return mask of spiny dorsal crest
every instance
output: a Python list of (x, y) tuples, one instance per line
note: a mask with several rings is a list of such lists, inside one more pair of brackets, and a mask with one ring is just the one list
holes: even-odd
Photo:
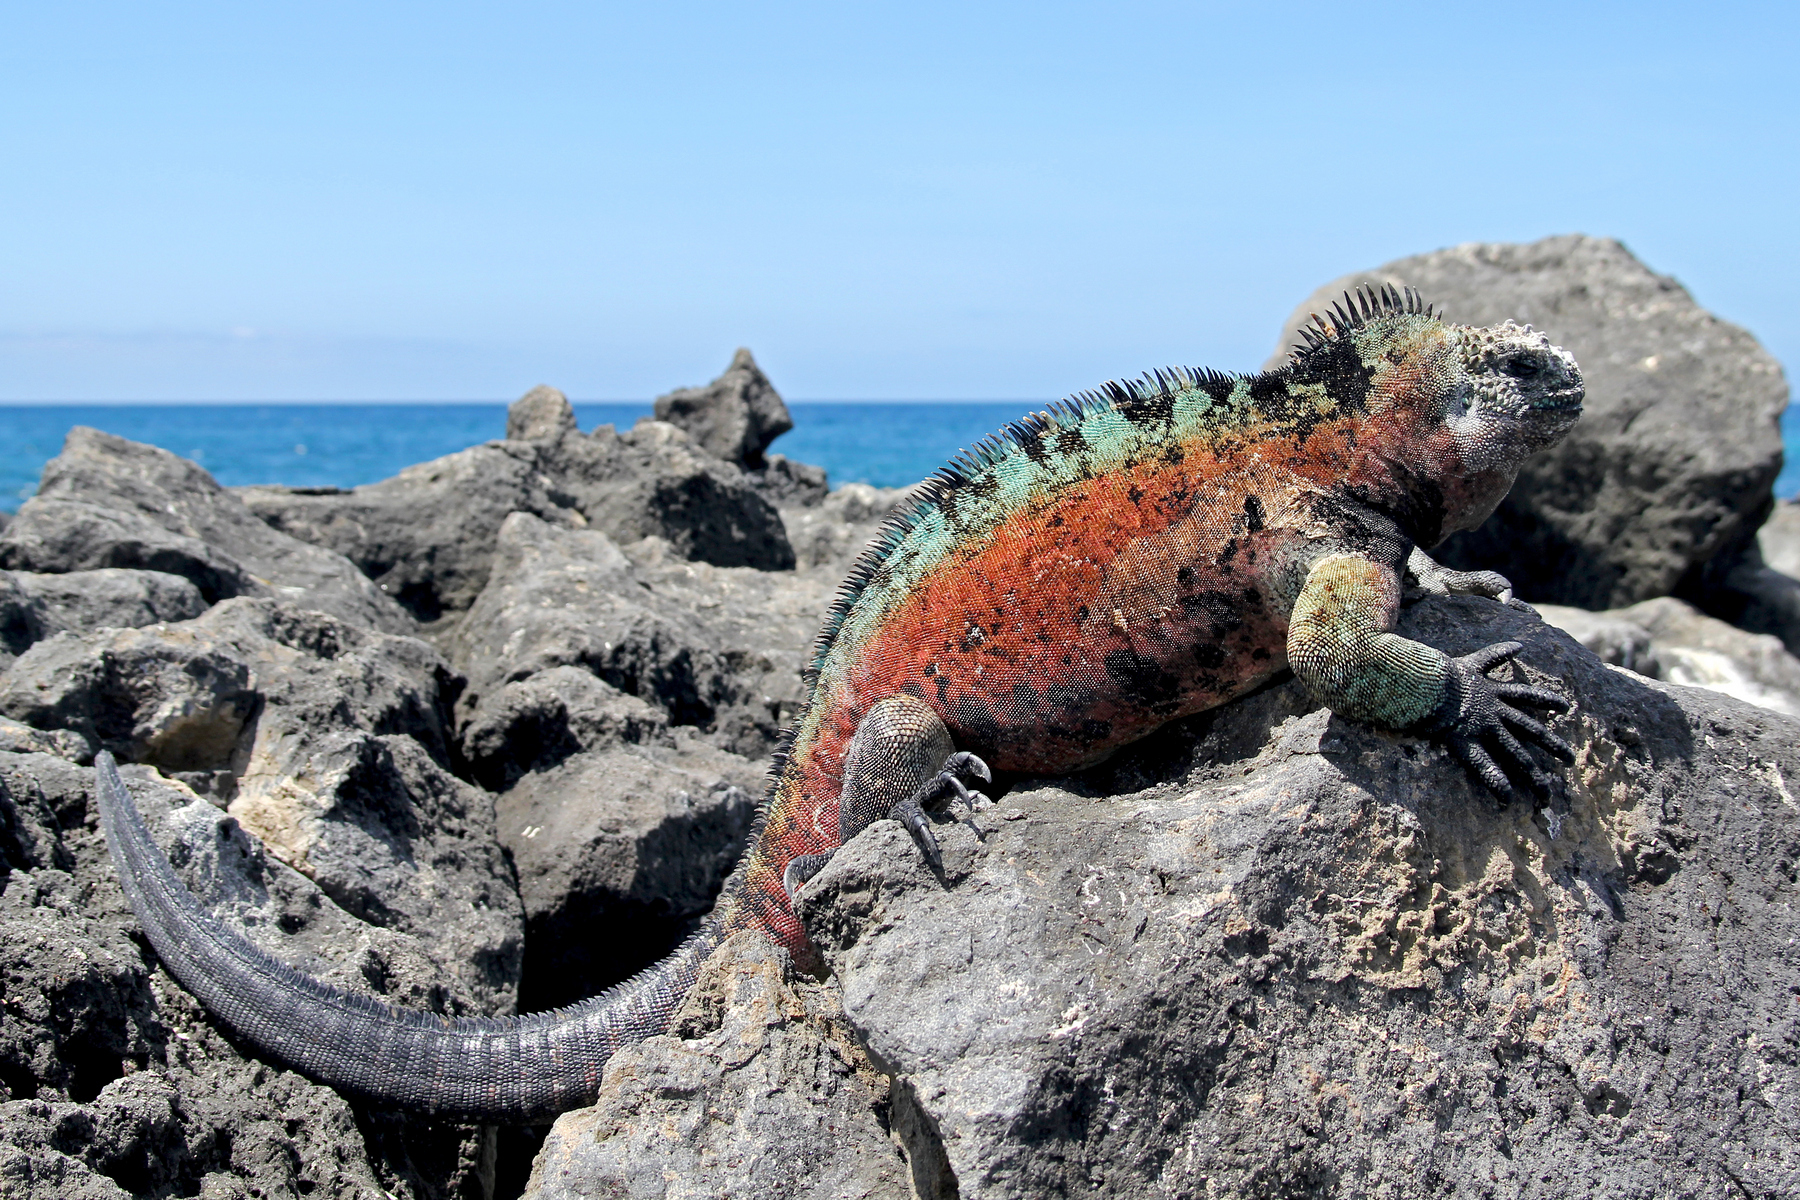
[(1397, 288), (1389, 283), (1373, 287), (1365, 286), (1346, 292), (1341, 300), (1333, 304), (1327, 315), (1310, 313), (1310, 324), (1303, 325), (1298, 332), (1303, 341), (1291, 347), (1292, 360), (1296, 361), (1315, 350), (1382, 316), (1393, 315), (1413, 315), (1434, 316), (1433, 307), (1425, 302), (1417, 291), (1410, 287)]

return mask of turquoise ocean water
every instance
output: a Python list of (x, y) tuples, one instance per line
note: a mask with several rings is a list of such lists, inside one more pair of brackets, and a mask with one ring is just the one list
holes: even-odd
[[(405, 467), (504, 435), (505, 403), (307, 404), (34, 405), (0, 406), (0, 511), (12, 511), (35, 490), (44, 463), (56, 454), (71, 425), (90, 425), (133, 440), (152, 443), (201, 463), (225, 486), (265, 483), (349, 487), (386, 478)], [(833, 487), (851, 481), (898, 487), (917, 482), (957, 452), (1044, 403), (1023, 400), (1011, 402), (925, 403), (791, 402), (796, 428), (776, 441), (771, 451), (826, 467)], [(1781, 424), (1788, 459), (1775, 491), (1784, 499), (1800, 493), (1800, 406), (1790, 407)], [(648, 403), (577, 403), (574, 408), (583, 430), (608, 422), (625, 427), (651, 411)]]

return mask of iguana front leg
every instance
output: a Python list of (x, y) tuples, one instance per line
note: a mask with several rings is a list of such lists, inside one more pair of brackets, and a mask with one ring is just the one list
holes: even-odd
[[(840, 845), (875, 820), (891, 816), (908, 829), (930, 866), (941, 870), (941, 854), (926, 814), (955, 799), (974, 811), (986, 806), (988, 797), (969, 788), (965, 781), (991, 783), (989, 768), (976, 754), (955, 751), (949, 732), (934, 710), (917, 698), (903, 693), (876, 703), (859, 723), (844, 760), (839, 801)], [(783, 884), (790, 897), (830, 860), (831, 853), (797, 856), (784, 869)]]
[(1569, 702), (1546, 689), (1490, 679), (1485, 673), (1523, 648), (1520, 642), (1496, 643), (1458, 659), (1391, 632), (1400, 606), (1401, 582), (1393, 568), (1352, 553), (1327, 554), (1313, 563), (1290, 614), (1287, 657), (1297, 676), (1335, 711), (1392, 729), (1440, 739), (1498, 795), (1510, 798), (1513, 787), (1496, 754), (1542, 794), (1551, 786), (1550, 777), (1534, 763), (1519, 738), (1520, 734), (1564, 762), (1574, 761), (1569, 745), (1537, 719), (1513, 707), (1519, 704), (1564, 711)]
[[(1504, 604), (1527, 611), (1535, 611), (1514, 597), (1510, 580), (1494, 571), (1464, 572), (1448, 569), (1439, 564), (1421, 549), (1414, 545), (1406, 564), (1406, 575), (1416, 586), (1420, 595), (1477, 595), (1495, 599)], [(1408, 601), (1418, 598), (1408, 594)]]

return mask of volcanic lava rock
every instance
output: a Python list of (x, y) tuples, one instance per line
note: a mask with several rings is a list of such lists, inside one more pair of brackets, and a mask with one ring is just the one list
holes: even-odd
[[(0, 753), (0, 815), (8, 832), (0, 909), (0, 976), (7, 996), (0, 1017), (0, 1194), (120, 1198), (130, 1195), (243, 1195), (352, 1198), (480, 1194), (482, 1149), (493, 1147), (492, 1131), (438, 1125), (352, 1103), (277, 1066), (245, 1058), (149, 953), (112, 872), (92, 801), (93, 772), (47, 756)], [(217, 808), (143, 768), (124, 772), (152, 832), (191, 891), (265, 950), (354, 992), (442, 1012), (484, 1012), (414, 937), (357, 922), (300, 875), (264, 855), (260, 845)]]
[(499, 526), (510, 513), (520, 510), (569, 527), (586, 523), (542, 469), (535, 447), (507, 440), (476, 446), (406, 469), (390, 479), (348, 490), (264, 487), (237, 490), (247, 507), (276, 530), (344, 555), (419, 620), (427, 623), (468, 608), (487, 581)]
[(236, 599), (220, 604), (193, 622), (79, 635), (64, 633), (35, 645), (0, 680), (0, 713), (42, 730), (65, 730), (131, 761), (155, 765), (210, 795), (350, 913), (372, 924), (413, 934), (442, 957), (483, 1005), (502, 1009), (512, 1003), (520, 962), (521, 914), (512, 873), (496, 840), (492, 796), (456, 776), (452, 713), (458, 682), (434, 650), (415, 639), (382, 634), (266, 600)]
[(654, 403), (654, 418), (682, 428), (699, 447), (715, 457), (749, 468), (763, 467), (768, 444), (793, 428), (793, 420), (776, 389), (757, 365), (749, 349), (739, 347), (725, 372), (703, 387), (679, 389), (658, 397)]
[(25, 571), (63, 573), (111, 567), (165, 572), (187, 578), (208, 603), (236, 596), (276, 597), (371, 628), (391, 632), (411, 632), (414, 621), (342, 556), (271, 529), (196, 464), (160, 449), (77, 425), (69, 434), (62, 453), (46, 465), (39, 488), (0, 537), (0, 567)]
[(908, 1167), (880, 1120), (894, 1110), (886, 1079), (873, 1067), (846, 1027), (834, 987), (789, 974), (780, 955), (755, 933), (735, 935), (708, 960), (696, 985), (675, 1016), (671, 1033), (625, 1050), (610, 1060), (597, 1104), (559, 1118), (537, 1159), (526, 1195), (537, 1200), (564, 1200), (592, 1196), (730, 1196), (750, 1200), (938, 1197), (928, 1185), (915, 1193), (908, 1187)]

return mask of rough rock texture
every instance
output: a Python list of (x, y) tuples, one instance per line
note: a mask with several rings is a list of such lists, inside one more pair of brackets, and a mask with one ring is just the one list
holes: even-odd
[(541, 460), (591, 525), (622, 543), (652, 536), (663, 538), (684, 557), (720, 565), (785, 570), (794, 566), (794, 557), (778, 512), (752, 485), (742, 470), (694, 445), (683, 429), (645, 417), (623, 434), (604, 424), (588, 435), (570, 433), (553, 443), (540, 443)]
[(780, 574), (686, 561), (657, 538), (634, 545), (632, 558), (600, 531), (559, 529), (526, 514), (513, 514), (501, 528), (492, 580), (450, 640), (451, 661), (470, 681), (461, 708), (466, 723), (495, 690), (557, 666), (577, 666), (662, 710), (672, 724), (696, 725), (716, 734), (727, 749), (760, 756), (771, 748), (783, 717), (798, 699), (800, 664), (835, 582), (817, 572)]
[(509, 407), (506, 434), (508, 440), (553, 442), (578, 431), (578, 424), (570, 404), (562, 392), (546, 385), (539, 385), (522, 396)]
[(771, 454), (760, 468), (746, 469), (745, 477), (764, 498), (779, 507), (789, 505), (811, 506), (823, 502), (830, 493), (825, 469), (814, 465), (793, 461), (780, 454)]
[(0, 713), (43, 730), (67, 730), (130, 761), (154, 765), (229, 803), (231, 813), (347, 910), (369, 923), (414, 934), (456, 969), (469, 991), (491, 1009), (510, 1007), (518, 980), (522, 919), (511, 871), (495, 839), (492, 796), (453, 775), (452, 706), (457, 688), (446, 664), (422, 641), (361, 630), (323, 614), (298, 611), (268, 600), (237, 599), (220, 604), (195, 621), (143, 629), (60, 635), (33, 646), (0, 680)]
[(515, 862), (526, 919), (526, 957), (520, 1004), (533, 1011), (573, 1003), (629, 976), (668, 952), (708, 910), (744, 846), (763, 781), (763, 767), (706, 745), (687, 730), (678, 730), (668, 746), (632, 744), (580, 753), (547, 770), (532, 772), (498, 799), (497, 818), (501, 839)]
[[(5, 818), (3, 891), (0, 895), (0, 1085), (0, 1195), (72, 1197), (179, 1195), (349, 1198), (479, 1196), (492, 1178), (492, 1131), (433, 1124), (352, 1103), (277, 1066), (244, 1058), (149, 954), (114, 877), (91, 803), (92, 773), (47, 756), (0, 753), (0, 812)], [(267, 856), (220, 810), (141, 767), (125, 772), (154, 835), (192, 891), (266, 949), (351, 991), (439, 1011), (482, 1011), (415, 938), (362, 924), (338, 908), (306, 879)]]
[(1719, 581), (1700, 598), (1710, 612), (1750, 631), (1778, 636), (1790, 652), (1800, 655), (1800, 505), (1790, 500), (1776, 504), (1767, 522), (1758, 531), (1756, 542), (1733, 565), (1713, 574)]
[(467, 610), (487, 580), (499, 526), (509, 513), (521, 510), (565, 526), (585, 523), (542, 469), (534, 446), (512, 440), (481, 445), (407, 468), (392, 478), (350, 490), (259, 487), (237, 490), (247, 507), (277, 530), (344, 555), (420, 621), (435, 621), (445, 613)]
[(166, 572), (188, 578), (208, 603), (235, 596), (273, 596), (382, 631), (411, 632), (413, 620), (341, 555), (280, 533), (261, 521), (199, 466), (166, 451), (79, 426), (70, 431), (62, 453), (46, 465), (39, 489), (0, 537), (0, 567), (16, 570), (62, 573), (112, 567)]
[(742, 846), (781, 714), (798, 699), (800, 656), (826, 596), (825, 584), (741, 568), (721, 568), (656, 553), (654, 539), (636, 563), (598, 531), (561, 529), (516, 513), (502, 527), (493, 580), (456, 631), (453, 660), (471, 681), (459, 707), (462, 752), (476, 778), (499, 790), (499, 832), (517, 867), (528, 925), (523, 1001), (533, 1008), (570, 1002), (622, 978), (666, 951), (707, 907)]
[(1600, 610), (1676, 592), (1704, 599), (1750, 545), (1772, 502), (1770, 489), (1782, 463), (1778, 422), (1789, 392), (1780, 367), (1747, 331), (1707, 313), (1674, 279), (1651, 272), (1616, 241), (1571, 235), (1525, 245), (1471, 244), (1407, 258), (1333, 281), (1308, 298), (1291, 316), (1280, 343), (1284, 354), (1309, 312), (1322, 311), (1348, 287), (1383, 282), (1416, 287), (1454, 321), (1479, 325), (1514, 319), (1541, 327), (1579, 360), (1587, 386), (1584, 417), (1565, 441), (1529, 462), (1510, 496), (1482, 529), (1450, 539), (1438, 555), (1449, 566), (1501, 570), (1525, 598)]
[(747, 348), (738, 348), (725, 372), (704, 387), (678, 389), (654, 400), (654, 419), (675, 425), (687, 432), (697, 446), (714, 456), (747, 468), (763, 467), (767, 446), (794, 425), (786, 406)]
[(884, 1129), (891, 1106), (886, 1081), (847, 1033), (833, 986), (786, 977), (783, 963), (766, 941), (753, 934), (738, 934), (709, 959), (699, 982), (677, 1013), (671, 1033), (622, 1052), (609, 1063), (598, 1104), (559, 1118), (538, 1157), (526, 1195), (537, 1200), (572, 1200), (576, 1197), (765, 1200), (911, 1199), (906, 1163)]
[(888, 515), (905, 497), (909, 489), (892, 488), (880, 489), (861, 483), (852, 483), (839, 488), (816, 506), (783, 507), (782, 513), (801, 569), (821, 567), (833, 570), (841, 577)]
[(1538, 608), (1545, 621), (1567, 632), (1602, 659), (1648, 677), (1720, 692), (1771, 710), (1800, 717), (1800, 661), (1773, 636), (1754, 634), (1709, 616), (1676, 599), (1667, 597), (1600, 613), (1546, 604)]
[(875, 1063), (913, 1096), (963, 1197), (1066, 1195), (1546, 1196), (1791, 1195), (1800, 1189), (1800, 1020), (1794, 863), (1800, 860), (1800, 723), (1706, 692), (1658, 684), (1611, 668), (1535, 619), (1473, 599), (1429, 600), (1406, 613), (1401, 630), (1457, 653), (1509, 636), (1526, 641), (1524, 675), (1568, 689), (1580, 707), (1558, 723), (1580, 751), (1564, 794), (1545, 808), (1496, 805), (1443, 750), (1312, 711), (1289, 683), (1167, 732), (1080, 780), (1022, 785), (981, 817), (982, 841), (962, 825), (944, 825), (945, 880), (934, 879), (897, 825), (881, 821), (854, 839), (800, 895), (802, 916), (842, 985), (845, 1014)]
[(183, 621), (200, 615), (208, 605), (194, 584), (184, 577), (157, 571), (106, 568), (57, 574), (22, 572), (9, 573), (22, 593), (38, 603), (45, 632), (84, 631), (107, 627), (135, 628), (162, 622)]

